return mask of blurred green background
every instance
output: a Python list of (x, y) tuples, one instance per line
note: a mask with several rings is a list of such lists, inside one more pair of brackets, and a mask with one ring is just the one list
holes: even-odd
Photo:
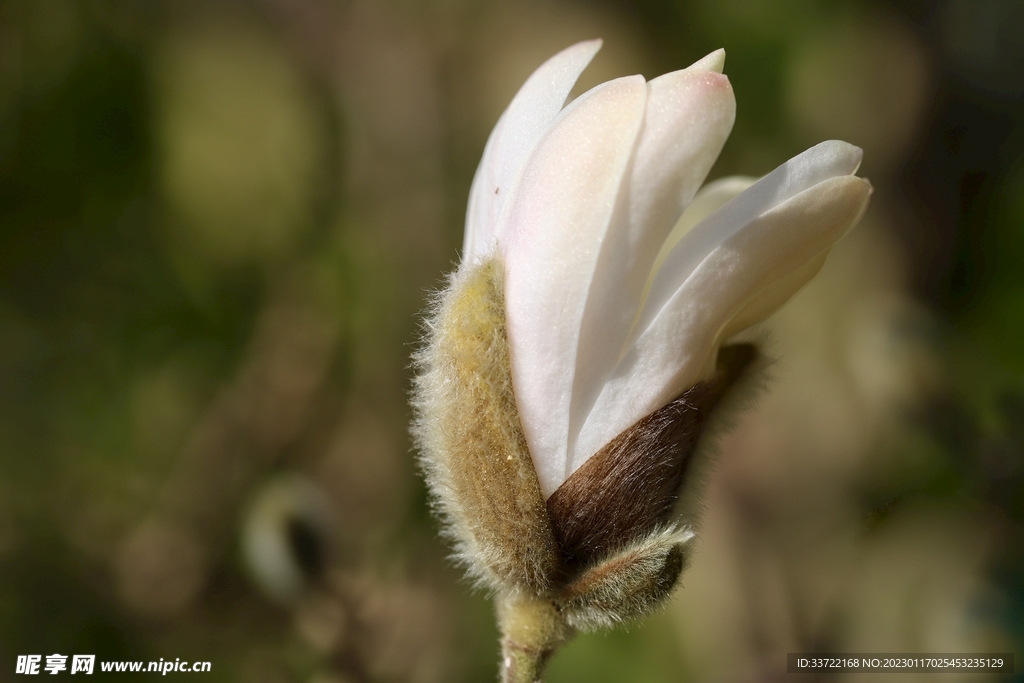
[[(546, 58), (577, 40), (603, 36), (605, 44), (581, 86), (636, 72), (653, 78), (723, 46), (738, 103), (737, 125), (712, 175), (762, 174), (820, 139), (843, 138), (866, 149), (862, 172), (876, 187), (869, 215), (836, 251), (821, 278), (778, 313), (763, 332), (775, 364), (770, 389), (720, 442), (697, 557), (670, 609), (614, 634), (580, 637), (553, 660), (549, 681), (782, 681), (787, 651), (1015, 652), (1024, 671), (1024, 43), (1024, 4), (1016, 0), (665, 0), (497, 3), (480, 0), (271, 0), (253, 1), (3, 0), (0, 4), (0, 681), (13, 680), (17, 654), (96, 654), (99, 660), (211, 660), (210, 681), (416, 682), (495, 680), (497, 648), (491, 608), (447, 563), (406, 436), (409, 359), (425, 298), (457, 260), (469, 183), (490, 128), (525, 77)], [(996, 675), (949, 675), (948, 680), (997, 680)]]

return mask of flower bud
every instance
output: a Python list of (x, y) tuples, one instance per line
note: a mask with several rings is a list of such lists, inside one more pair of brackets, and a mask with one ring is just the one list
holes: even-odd
[(541, 66), (520, 90), (492, 132), (471, 189), (463, 259), (428, 313), (424, 343), (416, 358), (413, 433), (434, 503), (469, 575), (498, 595), (506, 680), (534, 680), (544, 659), (575, 629), (595, 629), (647, 614), (665, 601), (687, 561), (695, 520), (675, 521), (684, 487), (708, 417), (758, 355), (752, 344), (727, 344), (732, 335), (770, 315), (819, 272), (834, 244), (857, 222), (867, 206), (871, 185), (855, 175), (862, 151), (842, 141), (823, 142), (756, 181), (723, 180), (698, 191), (731, 129), (736, 109), (721, 50), (683, 70), (647, 82), (638, 75), (602, 84), (563, 107), (574, 82), (601, 44), (593, 40), (570, 47)]

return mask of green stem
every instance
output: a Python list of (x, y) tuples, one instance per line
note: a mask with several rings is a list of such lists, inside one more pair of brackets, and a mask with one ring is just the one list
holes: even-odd
[(537, 598), (499, 597), (497, 601), (498, 624), (502, 632), (500, 678), (501, 683), (539, 683), (544, 667), (555, 650), (570, 639), (575, 632), (566, 624), (561, 614), (551, 602)]

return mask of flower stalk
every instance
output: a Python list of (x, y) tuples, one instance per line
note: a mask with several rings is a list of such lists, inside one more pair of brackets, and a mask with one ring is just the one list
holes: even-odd
[(501, 654), (500, 683), (535, 683), (541, 680), (543, 670), (553, 653), (574, 635), (574, 631), (565, 621), (560, 611), (550, 601), (534, 598), (514, 598), (506, 596), (498, 600), (497, 609), (498, 624), (501, 631)]

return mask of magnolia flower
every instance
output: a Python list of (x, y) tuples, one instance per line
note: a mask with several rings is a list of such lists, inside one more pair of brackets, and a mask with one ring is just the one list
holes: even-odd
[[(570, 46), (540, 67), (519, 90), (489, 138), (471, 189), (462, 261), (429, 317), (426, 343), (418, 358), (414, 432), (430, 487), (462, 559), (474, 577), (497, 592), (505, 605), (534, 605), (525, 612), (550, 614), (550, 633), (611, 623), (649, 611), (669, 593), (684, 564), (690, 528), (671, 519), (676, 498), (705, 416), (753, 357), (751, 346), (722, 347), (731, 336), (768, 316), (818, 273), (835, 242), (856, 223), (867, 205), (871, 185), (855, 176), (862, 151), (844, 142), (826, 142), (806, 151), (759, 180), (727, 179), (700, 188), (731, 130), (736, 108), (721, 49), (685, 69), (653, 79), (631, 76), (604, 83), (563, 106), (578, 77), (600, 47), (600, 40)], [(504, 633), (537, 631), (535, 617), (523, 621), (502, 608)]]

